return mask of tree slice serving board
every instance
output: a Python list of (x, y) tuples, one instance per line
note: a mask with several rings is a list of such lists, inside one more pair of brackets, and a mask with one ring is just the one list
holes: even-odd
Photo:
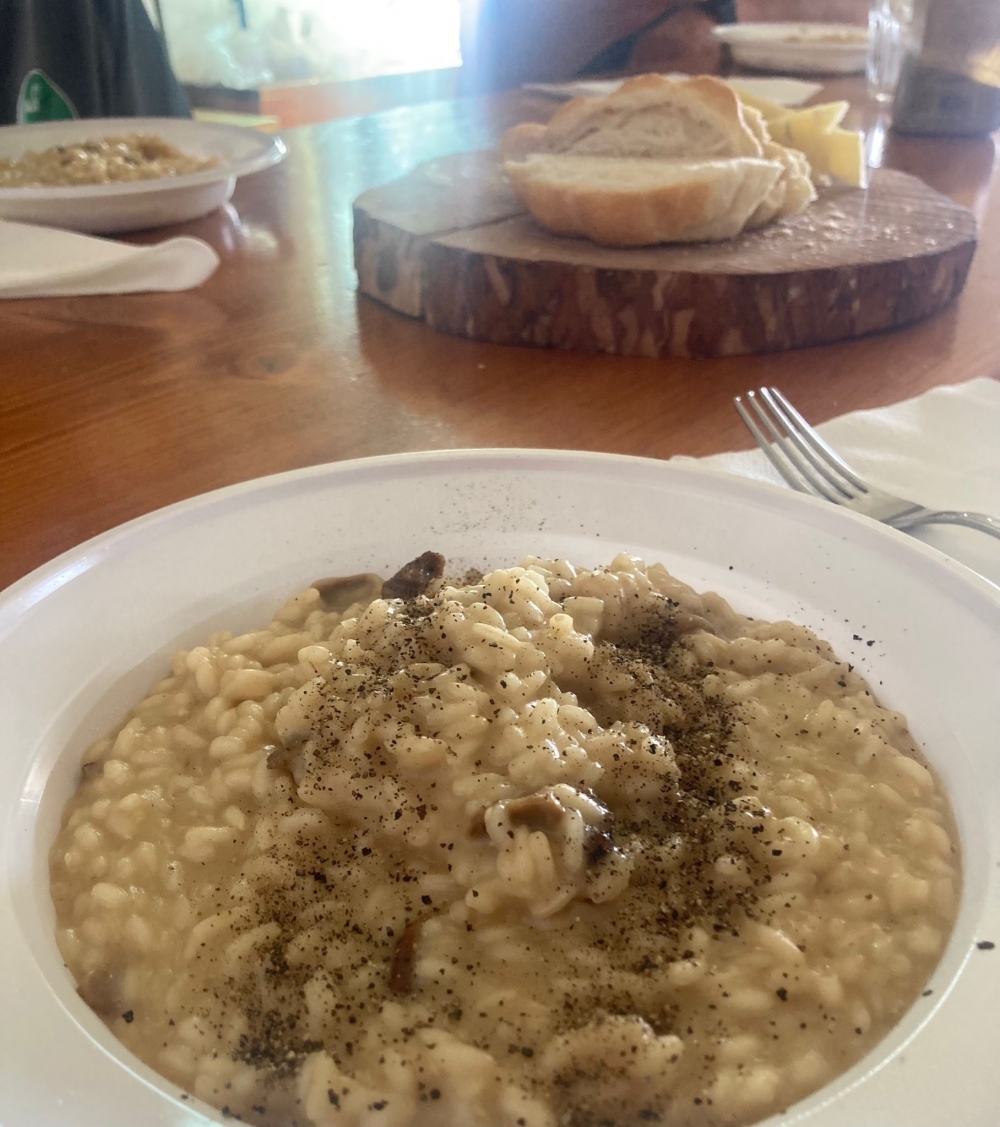
[(818, 200), (802, 215), (726, 242), (616, 249), (550, 234), (527, 215), (505, 180), (493, 152), (455, 154), (422, 165), (402, 179), (365, 192), (354, 204), (355, 263), (362, 293), (444, 332), (492, 342), (653, 357), (709, 357), (767, 352), (838, 341), (911, 324), (940, 310), (962, 290), (977, 242), (974, 215), (906, 173), (876, 169), (867, 191), (839, 185), (820, 189)]

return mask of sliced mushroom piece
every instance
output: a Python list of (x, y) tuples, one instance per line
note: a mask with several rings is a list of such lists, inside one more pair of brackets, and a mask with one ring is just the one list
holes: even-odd
[(373, 573), (362, 573), (354, 575), (324, 578), (316, 581), (311, 585), (319, 592), (323, 610), (341, 613), (357, 603), (368, 604), (381, 596), (383, 585), (383, 578)]
[(382, 584), (381, 597), (388, 599), (410, 599), (422, 594), (426, 591), (432, 581), (442, 577), (446, 560), (441, 554), (431, 551), (427, 551), (401, 568), (389, 579)]
[(120, 1013), (124, 1004), (122, 993), (122, 978), (120, 972), (109, 968), (104, 968), (90, 973), (77, 987), (77, 992), (84, 1002), (101, 1017), (109, 1018)]
[(634, 860), (629, 854), (628, 850), (621, 847), (615, 841), (613, 820), (609, 814), (604, 826), (589, 826), (585, 831), (583, 848), (585, 863), (585, 897), (596, 903), (601, 903), (615, 898), (630, 884), (634, 867)]
[(274, 770), (292, 770), (292, 759), (295, 753), (292, 748), (267, 743), (262, 750), (267, 750), (267, 768)]
[(505, 805), (506, 812), (511, 824), (526, 826), (533, 830), (548, 831), (558, 829), (566, 810), (552, 793), (541, 792), (508, 801)]
[(584, 856), (589, 866), (597, 865), (614, 847), (614, 842), (611, 833), (593, 826), (587, 826), (584, 835)]
[(405, 995), (412, 992), (417, 939), (424, 920), (422, 916), (407, 923), (395, 946), (388, 981), (389, 990), (396, 995)]
[(302, 754), (304, 741), (300, 740), (292, 746), (265, 745), (268, 752), (266, 760), (267, 767), (272, 770), (284, 770), (291, 774), (296, 784), (300, 783), (303, 776), (305, 767)]
[(483, 808), (476, 812), (471, 819), (467, 829), (467, 836), (473, 840), (485, 840), (488, 836), (488, 832), (486, 827), (485, 818), (486, 810)]
[(101, 776), (103, 773), (104, 762), (100, 760), (95, 760), (82, 764), (80, 774), (80, 779), (81, 785), (86, 784)]
[(622, 893), (630, 883), (634, 865), (632, 858), (618, 847), (612, 846), (597, 862), (588, 865), (586, 872), (584, 896), (593, 903), (603, 903), (614, 899)]

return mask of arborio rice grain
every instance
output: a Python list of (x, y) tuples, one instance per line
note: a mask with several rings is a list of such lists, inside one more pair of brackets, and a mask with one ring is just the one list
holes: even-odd
[(697, 595), (662, 569), (624, 555), (595, 572), (540, 559), (464, 581), (387, 583), (369, 575), (295, 595), (266, 628), (184, 651), (117, 732), (92, 746), (50, 860), (60, 948), (86, 1000), (129, 1048), (161, 1073), (226, 1113), (258, 1124), (388, 1127), (604, 1127), (747, 1124), (808, 1094), (865, 1054), (907, 1009), (939, 958), (955, 913), (960, 870), (946, 802), (898, 714), (881, 708), (860, 676), (804, 627), (744, 619), (715, 594)]

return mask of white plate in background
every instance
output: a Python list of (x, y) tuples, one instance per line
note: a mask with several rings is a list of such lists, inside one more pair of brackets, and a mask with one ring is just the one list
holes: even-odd
[[(1000, 1092), (1000, 756), (996, 752), (1000, 723), (1000, 600), (996, 588), (928, 546), (843, 509), (775, 487), (645, 459), (557, 451), (501, 450), (410, 454), (320, 466), (250, 482), (182, 502), (108, 532), (45, 565), (0, 595), (0, 1122), (6, 1127), (189, 1127), (222, 1117), (182, 1093), (130, 1054), (77, 995), (56, 948), (46, 858), (85, 745), (111, 727), (164, 671), (175, 647), (195, 644), (223, 626), (237, 632), (268, 620), (288, 595), (320, 575), (372, 570), (386, 574), (427, 548), (442, 551), (455, 567), (513, 564), (526, 554), (563, 556), (586, 566), (609, 562), (622, 549), (662, 563), (698, 589), (717, 589), (745, 614), (797, 620), (814, 628), (870, 679), (886, 704), (902, 710), (953, 799), (964, 853), (964, 889), (957, 925), (930, 988), (886, 1039), (849, 1072), (768, 1124), (818, 1127), (995, 1127)], [(996, 951), (975, 948), (984, 939), (998, 942)]]
[(867, 58), (869, 33), (867, 27), (852, 24), (764, 22), (720, 25), (712, 29), (713, 36), (730, 47), (735, 61), (740, 65), (762, 70), (815, 75), (845, 75), (865, 72)]
[(0, 218), (62, 228), (93, 234), (110, 234), (164, 226), (197, 218), (224, 204), (232, 195), (236, 178), (271, 166), (283, 160), (287, 149), (279, 138), (248, 128), (177, 118), (94, 118), (0, 127), (0, 158), (18, 158), (29, 150), (40, 151), (59, 145), (128, 134), (155, 134), (192, 156), (219, 158), (218, 167), (179, 176), (109, 184), (35, 187), (0, 187)]
[[(775, 77), (771, 78), (735, 76), (721, 79), (738, 91), (768, 99), (784, 107), (795, 108), (803, 105), (823, 89), (821, 84), (788, 77)], [(606, 80), (582, 80), (560, 83), (526, 83), (522, 88), (528, 91), (563, 100), (581, 96), (605, 96), (617, 90), (627, 79), (617, 78)], [(692, 76), (671, 71), (663, 76), (672, 79), (685, 79)]]

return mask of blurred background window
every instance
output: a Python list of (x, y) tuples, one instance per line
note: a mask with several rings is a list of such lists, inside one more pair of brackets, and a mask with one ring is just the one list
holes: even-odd
[(460, 67), (459, 0), (157, 0), (147, 0), (161, 20), (174, 69), (181, 82), (198, 86), (219, 85), (236, 89), (249, 89), (272, 83), (312, 81), (339, 82)]
[(362, 115), (401, 104), (455, 97), (458, 93), (513, 88), (527, 81), (559, 81), (584, 73), (654, 70), (716, 71), (721, 50), (709, 33), (713, 23), (761, 19), (867, 19), (868, 0), (143, 0), (163, 31), (172, 66), (196, 111), (269, 115), (268, 120), (281, 127)]

